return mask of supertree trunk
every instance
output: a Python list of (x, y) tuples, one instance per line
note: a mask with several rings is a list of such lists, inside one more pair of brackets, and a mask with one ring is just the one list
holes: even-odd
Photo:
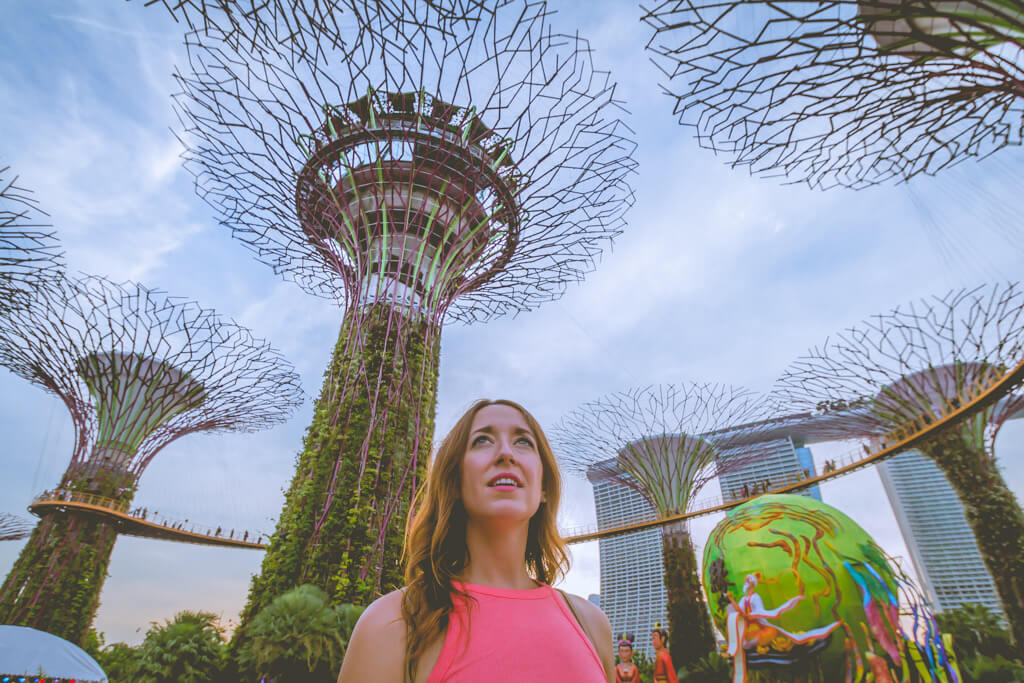
[(0, 623), (29, 627), (51, 633), (79, 645), (84, 641), (96, 611), (117, 534), (113, 526), (94, 517), (73, 512), (65, 514), (50, 514), (37, 525), (6, 579), (0, 591)]
[(713, 650), (715, 645), (709, 614), (704, 600), (693, 542), (685, 523), (681, 522), (671, 525), (663, 530), (663, 542), (664, 580), (668, 599), (669, 631), (668, 647), (675, 667), (690, 667)]
[(408, 313), (393, 306), (378, 303), (346, 317), (303, 447), (278, 526), (242, 617), (243, 626), (279, 594), (308, 582), (326, 591), (336, 603), (366, 604), (380, 594), (401, 586), (400, 552), (405, 519), (415, 486), (429, 456), (434, 419), (440, 335), (430, 321), (410, 319)]
[(978, 547), (995, 584), (1014, 639), (1018, 646), (1024, 645), (1024, 514), (1018, 501), (1000, 473), (995, 458), (986, 450), (984, 440), (986, 416), (982, 413), (922, 444), (921, 451), (935, 461), (945, 474), (964, 507), (965, 515), (974, 533)]

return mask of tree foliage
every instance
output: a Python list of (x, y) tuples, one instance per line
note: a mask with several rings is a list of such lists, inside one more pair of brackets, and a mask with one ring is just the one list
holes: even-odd
[(319, 588), (306, 584), (281, 595), (255, 617), (249, 626), (247, 639), (239, 654), (239, 661), (243, 672), (280, 681), (322, 681), (334, 683), (348, 638), (363, 608), (350, 605), (331, 607), (327, 594)]
[(103, 669), (111, 683), (118, 683), (134, 681), (139, 667), (139, 648), (133, 647), (121, 642), (108, 645), (100, 650), (94, 658)]
[(223, 669), (224, 647), (224, 634), (216, 615), (208, 612), (182, 611), (162, 625), (154, 623), (147, 633), (144, 641), (138, 649), (138, 668), (134, 679), (134, 683), (218, 683)]
[(1014, 654), (1009, 635), (997, 615), (984, 605), (976, 603), (966, 603), (954, 609), (945, 611), (935, 616), (941, 632), (952, 635), (954, 651), (962, 660), (981, 655), (990, 657), (1001, 656), (1009, 657)]

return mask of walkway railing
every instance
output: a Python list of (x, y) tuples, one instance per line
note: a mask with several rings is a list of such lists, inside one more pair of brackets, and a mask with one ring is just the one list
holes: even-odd
[(993, 382), (976, 382), (969, 393), (970, 398), (961, 406), (935, 417), (916, 421), (878, 438), (876, 448), (869, 448), (866, 444), (835, 459), (828, 460), (825, 469), (814, 477), (796, 476), (783, 481), (771, 481), (768, 489), (724, 499), (720, 496), (711, 496), (695, 500), (687, 512), (662, 518), (641, 519), (626, 525), (601, 529), (595, 525), (565, 529), (560, 532), (567, 543), (572, 544), (608, 538), (662, 526), (718, 512), (723, 512), (766, 493), (791, 493), (850, 473), (910, 449), (934, 433), (975, 413), (996, 402), (1024, 381), (1024, 360), (1012, 370)]
[(120, 526), (119, 532), (127, 535), (207, 545), (256, 549), (265, 549), (268, 538), (264, 533), (247, 530), (224, 529), (220, 526), (201, 525), (185, 520), (172, 519), (142, 507), (131, 508), (127, 502), (87, 492), (57, 489), (44, 492), (34, 498), (28, 509), (31, 513), (41, 516), (58, 510), (65, 511), (71, 509), (108, 518)]

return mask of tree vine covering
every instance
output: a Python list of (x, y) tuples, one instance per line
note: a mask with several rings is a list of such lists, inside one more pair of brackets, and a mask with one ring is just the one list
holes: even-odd
[(29, 627), (47, 632), (77, 644), (84, 644), (97, 606), (117, 534), (113, 526), (96, 518), (73, 512), (50, 514), (37, 525), (0, 589), (0, 623)]
[[(254, 577), (238, 634), (243, 639), (245, 626), (277, 597), (305, 583), (325, 591), (333, 605), (349, 604), (366, 605), (378, 595), (400, 587), (402, 581), (400, 561), (404, 524), (414, 491), (429, 456), (434, 423), (440, 338), (430, 320), (409, 318), (407, 312), (381, 302), (347, 314), (304, 443), (279, 521), (258, 576)], [(398, 502), (390, 508), (382, 504), (391, 499)]]
[(995, 458), (984, 445), (989, 410), (963, 422), (923, 443), (920, 450), (935, 461), (945, 474), (964, 507), (965, 516), (972, 529), (982, 557), (991, 574), (1018, 647), (1024, 644), (1024, 514), (1018, 501), (1000, 472)]
[(715, 642), (708, 610), (704, 600), (693, 542), (687, 529), (683, 527), (670, 530), (666, 527), (662, 536), (663, 545), (664, 579), (668, 600), (668, 611), (670, 628), (668, 646), (674, 665), (689, 669), (714, 650)]

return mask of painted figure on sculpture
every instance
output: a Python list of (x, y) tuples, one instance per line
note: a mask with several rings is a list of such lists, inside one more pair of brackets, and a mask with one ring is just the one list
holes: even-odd
[(802, 645), (825, 638), (841, 624), (837, 620), (823, 627), (800, 633), (790, 632), (769, 621), (794, 608), (805, 596), (797, 595), (774, 609), (766, 608), (761, 597), (756, 591), (760, 575), (756, 573), (745, 576), (744, 593), (738, 602), (730, 596), (727, 608), (727, 653), (734, 663), (734, 683), (744, 683), (746, 679), (746, 650), (766, 651), (769, 647), (786, 650), (797, 644)]
[(620, 634), (618, 645), (618, 654), (619, 662), (616, 666), (615, 671), (615, 683), (639, 683), (639, 671), (636, 665), (632, 663), (633, 651), (633, 642), (634, 638), (633, 634), (624, 634)]
[(652, 645), (655, 651), (655, 659), (653, 677), (655, 683), (678, 683), (678, 678), (673, 663), (672, 658), (667, 648), (668, 634), (667, 630), (661, 627), (660, 623), (656, 623), (651, 635)]

